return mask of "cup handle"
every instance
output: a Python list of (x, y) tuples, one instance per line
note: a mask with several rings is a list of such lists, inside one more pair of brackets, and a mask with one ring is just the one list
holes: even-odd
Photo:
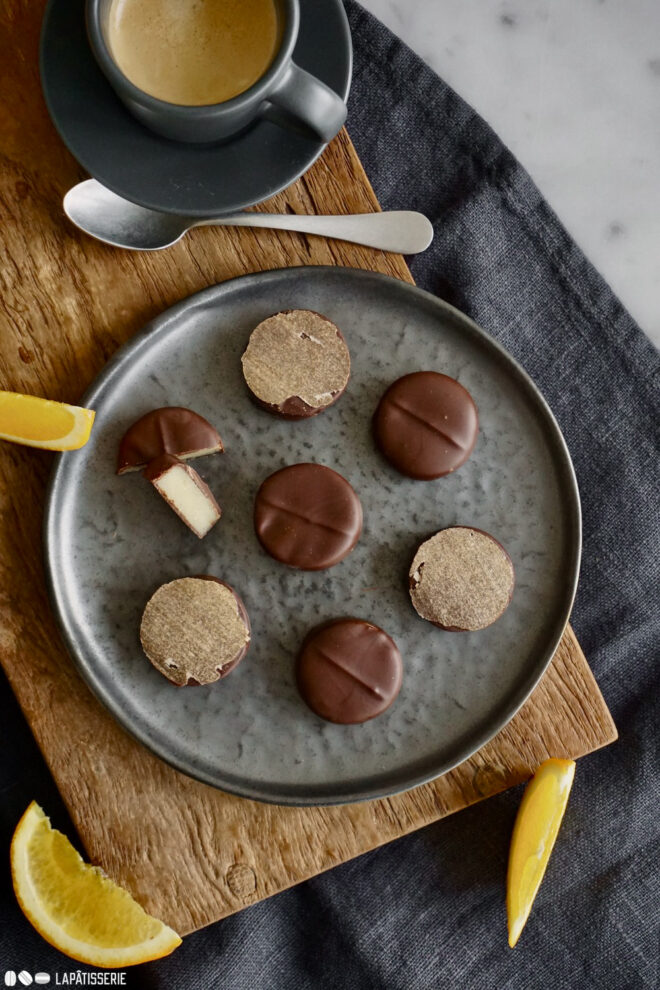
[(284, 76), (274, 91), (269, 94), (268, 99), (274, 105), (303, 123), (309, 128), (325, 143), (329, 142), (338, 132), (346, 119), (347, 111), (346, 105), (336, 93), (317, 78), (291, 62)]

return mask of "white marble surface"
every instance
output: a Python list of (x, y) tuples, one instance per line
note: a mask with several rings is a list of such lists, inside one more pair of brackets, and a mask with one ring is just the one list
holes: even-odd
[(660, 0), (361, 0), (364, 6), (387, 24), (487, 120), (530, 173), (567, 228), (646, 332), (660, 346)]

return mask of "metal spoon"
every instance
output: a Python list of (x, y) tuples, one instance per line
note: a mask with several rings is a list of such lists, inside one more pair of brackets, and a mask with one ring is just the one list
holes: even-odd
[(211, 219), (200, 219), (163, 213), (139, 206), (113, 193), (93, 178), (73, 187), (64, 197), (63, 208), (70, 220), (82, 230), (105, 243), (132, 250), (159, 250), (173, 245), (191, 229), (198, 226), (243, 226), (279, 229), (336, 238), (400, 254), (414, 254), (424, 251), (432, 241), (433, 229), (429, 220), (419, 212), (395, 211), (349, 215), (281, 215), (265, 213), (236, 212)]

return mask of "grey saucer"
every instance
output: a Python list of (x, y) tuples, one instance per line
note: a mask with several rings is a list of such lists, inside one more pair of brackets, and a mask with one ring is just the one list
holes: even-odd
[[(85, 0), (50, 0), (43, 22), (40, 61), (42, 85), (49, 112), (65, 144), (84, 168), (95, 178), (118, 195), (151, 209), (199, 217), (217, 216), (264, 200), (290, 185), (313, 164), (325, 147), (319, 140), (291, 126), (285, 126), (263, 119), (239, 136), (223, 144), (211, 146), (188, 145), (164, 139), (144, 128), (123, 106), (96, 64), (85, 34)], [(309, 70), (346, 100), (349, 90), (352, 65), (350, 30), (341, 0), (301, 0), (301, 26), (293, 58), (302, 68)]]
[[(73, 660), (91, 688), (127, 730), (179, 770), (231, 792), (255, 799), (294, 804), (347, 802), (390, 794), (434, 778), (468, 757), (501, 729), (533, 690), (552, 656), (569, 615), (577, 582), (580, 552), (580, 503), (570, 458), (556, 423), (534, 384), (506, 352), (464, 315), (424, 291), (381, 275), (352, 269), (311, 267), (252, 274), (208, 289), (162, 313), (112, 359), (83, 400), (98, 412), (90, 441), (81, 451), (57, 457), (45, 516), (46, 564), (52, 602)], [(139, 648), (138, 629), (143, 606), (158, 585), (177, 576), (211, 573), (228, 581), (242, 596), (252, 621), (253, 643), (245, 660), (226, 680), (207, 687), (175, 688), (153, 669)], [(293, 423), (276, 418), (252, 405), (242, 379), (240, 359), (252, 327), (273, 312), (296, 307), (318, 310), (340, 326), (352, 354), (352, 376), (346, 393), (332, 408), (309, 420)], [(360, 495), (365, 514), (363, 535), (353, 553), (327, 572), (299, 572), (278, 564), (261, 550), (252, 527), (253, 498), (263, 478), (285, 465), (313, 459), (343, 473)], [(307, 630), (318, 622), (346, 614), (374, 621), (396, 640), (404, 660), (403, 686), (397, 701), (383, 716), (361, 726), (339, 726), (321, 721), (300, 700), (294, 683), (294, 656)], [(455, 473), (432, 483), (400, 477), (380, 456), (371, 437), (371, 416), (384, 389), (395, 377), (420, 369), (436, 369), (459, 379), (473, 395), (480, 413), (480, 434), (472, 457)], [(418, 617), (409, 600), (406, 577), (416, 546), (435, 530), (458, 523), (485, 529), (501, 541), (513, 558), (517, 580), (512, 604), (499, 621), (480, 633), (444, 633)], [(117, 445), (127, 426), (148, 409), (165, 404), (192, 406), (220, 429), (227, 452), (195, 461), (225, 511), (219, 524), (199, 542), (139, 475), (114, 475)]]

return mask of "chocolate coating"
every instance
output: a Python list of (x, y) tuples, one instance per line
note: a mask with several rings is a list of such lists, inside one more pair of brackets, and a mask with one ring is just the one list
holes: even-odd
[(379, 715), (389, 707), (399, 693), (402, 680), (402, 660), (397, 646), (390, 636), (377, 626), (357, 618), (342, 618), (325, 623), (311, 630), (304, 641), (297, 659), (296, 672), (298, 688), (304, 700), (317, 715), (331, 722), (343, 724), (361, 723)]
[[(267, 403), (258, 398), (255, 393), (251, 392), (251, 396), (259, 407), (284, 419), (295, 421), (303, 420), (314, 416), (323, 411), (324, 407), (314, 407), (308, 404), (298, 396), (291, 396), (278, 405)], [(333, 402), (339, 399), (344, 390), (337, 392), (334, 397)]]
[(254, 513), (255, 531), (264, 549), (278, 561), (303, 570), (323, 570), (341, 561), (356, 545), (362, 529), (362, 510), (359, 498), (351, 486), (341, 475), (327, 467), (311, 463), (303, 463), (280, 469), (264, 481), (256, 495)]
[(224, 451), (222, 441), (216, 429), (203, 417), (191, 410), (183, 407), (162, 407), (147, 413), (131, 425), (120, 442), (117, 466), (117, 475), (141, 469), (160, 456), (167, 453), (184, 460), (210, 453)]
[(473, 449), (478, 435), (478, 415), (476, 406), (469, 392), (456, 380), (437, 372), (418, 372), (404, 376), (393, 383), (382, 396), (374, 417), (373, 424), (375, 437), (380, 449), (389, 462), (404, 475), (421, 480), (431, 480), (453, 472), (467, 460)]
[(241, 360), (244, 377), (250, 393), (259, 406), (280, 417), (293, 420), (305, 419), (318, 414), (338, 400), (345, 390), (350, 374), (350, 355), (342, 332), (327, 318), (311, 310), (288, 310), (276, 314), (261, 322), (253, 331)]
[(409, 581), (411, 601), (418, 614), (440, 628), (452, 632), (476, 631), (487, 627), (500, 618), (512, 599), (515, 581), (513, 564), (509, 555), (502, 545), (491, 535), (475, 527), (455, 526), (440, 531), (420, 545), (410, 566)]

